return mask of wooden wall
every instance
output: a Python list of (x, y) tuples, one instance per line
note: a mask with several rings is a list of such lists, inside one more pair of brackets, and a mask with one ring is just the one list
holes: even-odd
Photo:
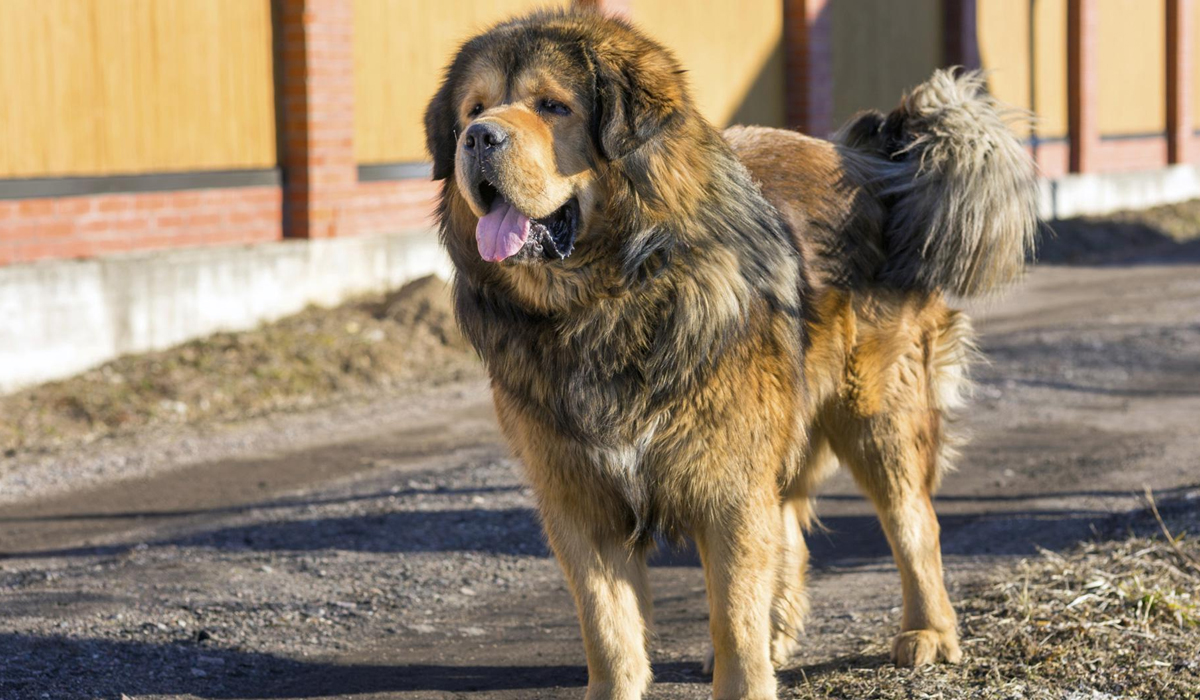
[(1192, 128), (1200, 133), (1200, 47), (1197, 42), (1200, 42), (1200, 7), (1193, 2), (1191, 16), (1191, 40), (1192, 44), (1191, 53), (1191, 83), (1190, 87)]
[(828, 4), (826, 12), (832, 12), (833, 54), (833, 123), (838, 126), (860, 109), (874, 108), (886, 111), (894, 108), (903, 92), (925, 80), (942, 62), (942, 0), (835, 0)]
[[(988, 71), (988, 85), (992, 94), (1005, 103), (1035, 113), (1038, 138), (1065, 138), (1068, 127), (1067, 100), (1067, 35), (1066, 30), (1067, 0), (1037, 0), (1033, 4), (1033, 24), (1031, 28), (1031, 3), (1008, 0), (977, 0), (977, 36), (982, 67)], [(1031, 133), (1028, 123), (1013, 124), (1023, 138)], [(1029, 90), (1032, 78), (1033, 93)]]
[(705, 116), (716, 125), (724, 126), (735, 123), (784, 126), (783, 3), (779, 0), (742, 0), (689, 5), (685, 10), (680, 0), (632, 0), (629, 4), (634, 23), (672, 50), (686, 69), (693, 95)]
[(1098, 0), (1097, 55), (1097, 96), (1098, 126), (1102, 136), (1121, 136), (1165, 133), (1165, 2), (1161, 0)]
[(167, 171), (274, 167), (276, 160), (270, 0), (1, 0), (0, 9), (0, 178), (100, 175)]
[(423, 111), (440, 82), (445, 68), (462, 42), (493, 23), (536, 8), (567, 5), (566, 0), (554, 3), (543, 0), (354, 0), (355, 151), (358, 162), (365, 164), (424, 161), (428, 159), (424, 145)]

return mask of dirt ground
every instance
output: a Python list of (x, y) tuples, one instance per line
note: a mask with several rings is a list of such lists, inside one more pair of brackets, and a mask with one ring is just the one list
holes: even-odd
[[(531, 510), (531, 499), (498, 435), (486, 386), (475, 369), (446, 385), (225, 422), (172, 425), (56, 450), (16, 451), (0, 460), (0, 698), (581, 698), (587, 674), (572, 605)], [(1113, 260), (1092, 254), (1048, 259), (1074, 264), (1042, 265), (1012, 294), (972, 309), (990, 362), (977, 368), (979, 391), (964, 420), (974, 437), (937, 500), (952, 598), (960, 599), (1044, 549), (1061, 550), (1126, 535), (1146, 484), (1175, 512), (1195, 512), (1200, 487), (1200, 258), (1195, 248), (1161, 241)], [(824, 488), (818, 509), (827, 530), (810, 536), (814, 564), (808, 645), (782, 682), (783, 696), (821, 697), (821, 680), (848, 666), (883, 667), (882, 648), (898, 626), (899, 580), (878, 525), (848, 478), (840, 474)], [(652, 645), (657, 680), (651, 698), (706, 698), (710, 691), (698, 667), (707, 639), (702, 574), (692, 551), (665, 551), (652, 567), (657, 632)], [(1099, 698), (1083, 677), (1052, 697)]]

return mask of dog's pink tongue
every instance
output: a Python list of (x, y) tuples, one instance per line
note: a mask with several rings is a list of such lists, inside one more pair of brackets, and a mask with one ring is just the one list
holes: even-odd
[(517, 253), (524, 246), (530, 231), (530, 220), (501, 195), (497, 194), (489, 212), (478, 220), (476, 233), (478, 250), (482, 258), (490, 262), (499, 262)]

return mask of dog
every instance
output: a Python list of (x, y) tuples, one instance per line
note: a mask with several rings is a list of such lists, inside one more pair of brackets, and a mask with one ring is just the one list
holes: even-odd
[(440, 238), (456, 270), (454, 291), (457, 320), (487, 367), (500, 426), (527, 473), (546, 534), (575, 598), (587, 659), (589, 700), (641, 698), (652, 679), (646, 644), (652, 616), (645, 557), (656, 538), (695, 540), (703, 565), (709, 603), (713, 698), (776, 698), (775, 668), (795, 653), (805, 612), (806, 530), (813, 521), (813, 490), (840, 462), (874, 504), (901, 573), (903, 612), (892, 655), (902, 667), (960, 660), (956, 618), (944, 586), (937, 521), (931, 500), (955, 444), (949, 424), (964, 400), (974, 338), (969, 319), (946, 300), (997, 291), (1021, 275), (1036, 231), (1035, 170), (977, 75), (941, 71), (906, 95), (891, 114), (860, 113), (828, 142), (779, 128), (735, 127), (720, 133), (699, 114), (674, 55), (624, 21), (584, 11), (541, 12), (501, 23), (464, 43), (424, 114), (427, 142), (439, 188)]

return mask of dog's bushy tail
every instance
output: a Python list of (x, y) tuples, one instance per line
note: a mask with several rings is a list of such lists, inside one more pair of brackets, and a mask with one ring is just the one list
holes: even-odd
[(901, 288), (942, 289), (961, 296), (974, 296), (998, 289), (1021, 276), (1037, 232), (1036, 168), (1005, 120), (1018, 113), (1005, 109), (986, 93), (981, 73), (942, 70), (904, 96), (898, 108), (885, 116), (878, 112), (859, 114), (838, 132), (833, 140), (871, 156), (868, 174), (889, 212), (884, 229), (885, 261), (878, 274), (879, 282)]

